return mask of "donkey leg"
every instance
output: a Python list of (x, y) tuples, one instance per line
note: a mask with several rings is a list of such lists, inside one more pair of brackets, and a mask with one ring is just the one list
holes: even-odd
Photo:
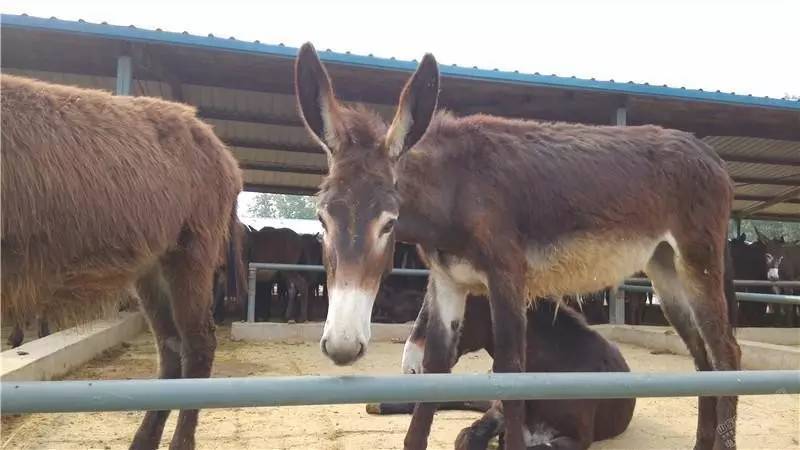
[[(526, 339), (526, 304), (523, 292), (524, 282), (524, 267), (509, 268), (495, 268), (489, 277), (489, 284), (492, 320), (493, 326), (494, 350), (493, 373), (520, 373), (525, 371)], [(523, 400), (504, 400), (502, 403), (506, 426), (505, 435), (506, 449), (521, 450), (525, 448), (523, 431), (525, 427), (525, 412)]]
[[(662, 244), (656, 251), (647, 267), (647, 272), (660, 299), (660, 305), (666, 319), (675, 329), (687, 347), (694, 360), (695, 367), (699, 371), (712, 371), (703, 340), (695, 324), (687, 297), (680, 285), (674, 264), (675, 254), (671, 247)], [(716, 397), (698, 397), (698, 415), (695, 450), (712, 449), (714, 441), (714, 429), (717, 423), (716, 414)]]
[[(208, 255), (196, 255), (192, 252), (204, 247), (191, 238), (185, 249), (172, 254), (167, 264), (172, 291), (172, 310), (175, 326), (181, 338), (181, 378), (210, 378), (216, 344), (215, 327), (211, 311), (213, 270), (207, 262), (214, 260)], [(195, 433), (198, 417), (198, 410), (182, 410), (179, 415), (175, 431), (169, 449), (195, 449)]]
[(51, 332), (49, 328), (49, 324), (45, 315), (40, 315), (38, 322), (39, 327), (38, 332), (38, 337), (40, 338), (45, 337), (51, 334)]
[[(704, 243), (677, 254), (670, 246), (663, 244), (658, 247), (648, 267), (654, 270), (654, 274), (648, 273), (666, 300), (664, 310), (665, 314), (684, 340), (694, 358), (698, 370), (738, 370), (740, 365), (740, 351), (729, 324), (720, 258), (715, 258), (708, 250), (708, 245)], [(696, 449), (716, 448), (735, 448), (735, 433), (736, 397), (701, 398), (699, 402), (699, 411)]]
[[(423, 373), (449, 373), (455, 361), (458, 346), (459, 332), (464, 315), (467, 293), (446, 276), (432, 272), (429, 281), (426, 302), (430, 303), (430, 308), (423, 360)], [(414, 409), (411, 422), (404, 441), (404, 449), (425, 449), (434, 415), (438, 405), (434, 403), (417, 403)]]
[(18, 323), (16, 323), (13, 328), (12, 333), (8, 336), (7, 341), (11, 348), (15, 348), (20, 346), (24, 339), (24, 332), (21, 325)]
[(226, 311), (225, 305), (226, 295), (227, 295), (224, 277), (220, 274), (215, 274), (214, 278), (213, 297), (213, 315), (215, 323), (220, 324), (224, 322)]
[[(147, 319), (155, 338), (159, 361), (158, 377), (162, 379), (168, 379), (181, 378), (181, 367), (180, 352), (181, 342), (174, 324), (170, 304), (170, 298), (167, 285), (159, 267), (155, 267), (137, 283), (138, 297), (141, 309)], [(130, 447), (132, 449), (157, 449), (161, 440), (165, 423), (170, 413), (169, 409), (164, 411), (147, 411)]]
[(504, 427), (504, 423), (502, 409), (499, 402), (495, 402), (491, 408), (479, 419), (470, 426), (461, 430), (456, 439), (455, 446), (455, 450), (484, 450), (488, 448), (490, 440), (501, 433)]
[(287, 323), (294, 323), (296, 319), (298, 306), (297, 291), (296, 285), (294, 284), (292, 280), (287, 278), (286, 285), (286, 294), (287, 304), (285, 312), (285, 319)]
[[(714, 266), (714, 262), (719, 259), (708, 253), (705, 246), (698, 245), (693, 247), (696, 253), (681, 250), (680, 260), (684, 263), (677, 266), (677, 272), (685, 291), (688, 295), (689, 301), (697, 327), (707, 349), (712, 368), (716, 371), (741, 370), (741, 353), (740, 348), (733, 334), (733, 328), (729, 320), (727, 302), (723, 279), (723, 271), (721, 265)], [(732, 450), (736, 448), (735, 436), (736, 432), (736, 415), (738, 396), (718, 397), (716, 407), (716, 432), (714, 448)]]
[(304, 323), (308, 321), (309, 311), (309, 296), (308, 287), (303, 284), (299, 292), (300, 300), (300, 308), (299, 315), (297, 319), (298, 323)]

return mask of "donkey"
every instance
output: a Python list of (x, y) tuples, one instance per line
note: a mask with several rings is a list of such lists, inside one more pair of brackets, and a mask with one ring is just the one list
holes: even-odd
[[(768, 280), (768, 271), (766, 247), (762, 242), (748, 242), (744, 233), (743, 233), (729, 241), (730, 252), (733, 262), (733, 270), (734, 278), (748, 280)], [(766, 315), (767, 304), (758, 302), (743, 302), (739, 304), (738, 321), (738, 326), (764, 326)], [(766, 293), (773, 293), (773, 288), (762, 286), (740, 287), (743, 292)]]
[[(767, 268), (767, 278), (771, 281), (800, 281), (800, 246), (796, 243), (787, 243), (783, 237), (779, 239), (770, 239), (756, 228), (755, 230), (758, 236), (758, 242), (764, 246), (765, 252), (765, 261)], [(790, 327), (795, 325), (800, 308), (795, 305), (771, 305), (776, 314), (776, 325), (788, 326)], [(774, 287), (773, 294), (793, 294), (795, 289)]]
[[(105, 92), (50, 84), (2, 74), (2, 252), (2, 319), (22, 323), (46, 312), (48, 321), (56, 326), (96, 319), (129, 293), (137, 297), (156, 339), (160, 378), (209, 378), (216, 344), (212, 314), (212, 278), (225, 252), (225, 242), (235, 230), (236, 198), (242, 187), (242, 174), (235, 159), (208, 125), (197, 119), (194, 108), (153, 98), (116, 97)], [(157, 449), (169, 411), (147, 411), (130, 447), (134, 449)], [(174, 449), (194, 449), (198, 410), (181, 411), (170, 447)]]
[[(213, 299), (213, 316), (216, 324), (224, 322), (226, 312), (233, 312), (239, 320), (245, 319), (247, 298), (247, 268), (250, 258), (249, 236), (254, 230), (248, 225), (239, 222), (237, 217), (236, 221), (237, 233), (233, 234), (229, 240), (225, 259), (226, 263), (217, 269), (214, 276)], [(231, 261), (236, 263), (232, 266), (228, 265)]]
[[(280, 228), (265, 227), (250, 235), (250, 254), (252, 262), (263, 263), (275, 263), (296, 264), (300, 262), (303, 252), (303, 243), (300, 236), (292, 230), (287, 228)], [(283, 273), (272, 270), (259, 270), (257, 274), (257, 283), (267, 286), (266, 299), (264, 304), (257, 303), (256, 315), (264, 320), (270, 319), (271, 312), (280, 308), (272, 306), (273, 294), (273, 284), (280, 283), (282, 293), (292, 289), (292, 294), (279, 297), (287, 299), (287, 307), (284, 312), (288, 312), (290, 302), (297, 302), (296, 295), (298, 291), (293, 282), (298, 281), (302, 276), (296, 272), (292, 273)], [(306, 292), (303, 291), (301, 301), (307, 305)], [(304, 290), (306, 283), (302, 283)], [(287, 289), (291, 285), (291, 289)]]
[[(618, 127), (527, 121), (480, 115), (457, 118), (447, 113), (436, 113), (440, 76), (435, 58), (427, 53), (401, 93), (396, 115), (388, 127), (377, 114), (340, 103), (313, 46), (309, 42), (300, 48), (295, 69), (296, 94), (303, 123), (328, 156), (329, 172), (321, 184), (318, 199), (318, 215), (325, 232), (323, 246), (331, 302), (319, 347), (337, 365), (350, 365), (365, 354), (370, 335), (370, 312), (383, 275), (390, 269), (395, 240), (417, 244), (429, 262), (434, 295), (423, 364), (425, 372), (449, 372), (455, 353), (467, 294), (488, 295), (493, 323), (494, 372), (522, 372), (525, 367), (526, 308), (534, 298), (588, 292), (619, 284), (626, 276), (645, 269), (656, 287), (664, 312), (689, 348), (699, 370), (739, 370), (740, 352), (728, 316), (735, 303), (723, 288), (725, 241), (732, 200), (733, 185), (722, 160), (704, 143), (688, 133), (652, 126)], [(696, 448), (734, 448), (737, 397), (700, 398)], [(416, 406), (405, 442), (405, 448), (425, 448), (436, 405), (424, 402)], [(524, 401), (503, 401), (507, 449), (523, 449)]]
[[(526, 341), (527, 345), (526, 370), (532, 372), (630, 372), (629, 367), (617, 348), (588, 326), (584, 318), (575, 311), (550, 299), (543, 299), (527, 311), (528, 327)], [(589, 400), (542, 400), (526, 401), (527, 422), (526, 445), (530, 448), (587, 449), (592, 442), (616, 436), (626, 430), (633, 416), (635, 399)], [(494, 351), (489, 305), (485, 298), (469, 296), (466, 304), (455, 363), (460, 355), (484, 349), (492, 356)], [(461, 432), (456, 441), (456, 449), (486, 449), (491, 438), (503, 432), (503, 415), (499, 402), (451, 402), (448, 409), (479, 410), (485, 413), (483, 417)], [(402, 367), (404, 373), (421, 373), (429, 314), (426, 312), (420, 311), (404, 349)], [(413, 404), (385, 403), (371, 406), (367, 411), (382, 414), (412, 412)], [(432, 302), (426, 297), (423, 310)]]

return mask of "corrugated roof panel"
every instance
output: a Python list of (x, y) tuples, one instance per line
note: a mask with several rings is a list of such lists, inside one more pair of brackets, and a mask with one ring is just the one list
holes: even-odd
[(733, 162), (727, 162), (728, 169), (732, 176), (737, 177), (785, 178), (798, 177), (800, 180), (800, 167), (792, 166), (785, 166), (747, 163)]
[(779, 203), (769, 207), (758, 212), (758, 214), (765, 214), (788, 215), (793, 215), (800, 216), (800, 204), (788, 203)]
[(736, 184), (735, 189), (736, 196), (738, 195), (768, 196), (769, 197), (779, 195), (785, 191), (787, 187), (784, 186), (753, 184)]
[(312, 148), (317, 149), (318, 145), (313, 141), (305, 128), (294, 126), (273, 125), (204, 118), (204, 120), (213, 126), (218, 135), (224, 140), (235, 142), (240, 142), (244, 145), (249, 142), (261, 147), (264, 142), (278, 145), (294, 146), (302, 148)]
[(323, 171), (327, 170), (327, 161), (325, 155), (291, 151), (286, 151), (256, 148), (246, 148), (233, 146), (231, 149), (238, 160), (244, 163), (257, 163), (274, 164), (288, 167), (313, 168)]
[(116, 86), (116, 79), (111, 77), (92, 76), (86, 75), (56, 72), (41, 71), (35, 70), (23, 70), (12, 68), (3, 68), (3, 73), (37, 79), (41, 81), (93, 89), (100, 89), (113, 92)]
[(795, 160), (800, 162), (800, 142), (794, 141), (770, 139), (747, 137), (717, 136), (707, 136), (702, 140), (709, 144), (719, 153), (725, 155), (731, 155), (755, 157), (776, 158)]
[(756, 201), (752, 201), (734, 200), (733, 203), (733, 210), (735, 211), (744, 209), (759, 203), (761, 202)]
[[(723, 103), (800, 110), (800, 101), (788, 100), (691, 89), (651, 85), (647, 83), (625, 83), (549, 75), (531, 74), (445, 65), (441, 65), (440, 70), (443, 75), (457, 78), (481, 80), (516, 84), (600, 91), (636, 95), (673, 98), (692, 101)], [(181, 33), (149, 30), (140, 28), (43, 18), (20, 15), (3, 14), (1, 18), (3, 27), (14, 27), (84, 34), (128, 41), (158, 43), (234, 52), (268, 55), (283, 58), (295, 58), (297, 49), (280, 45), (272, 45), (206, 36), (199, 36)], [(382, 58), (325, 51), (319, 51), (320, 57), (325, 62), (376, 69), (410, 72), (417, 68), (416, 61), (404, 61), (391, 58)]]
[(322, 176), (318, 175), (265, 171), (243, 170), (245, 184), (246, 183), (292, 188), (317, 189), (322, 181)]

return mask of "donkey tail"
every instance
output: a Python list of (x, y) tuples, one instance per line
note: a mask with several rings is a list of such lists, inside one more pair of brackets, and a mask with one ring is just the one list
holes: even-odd
[(245, 273), (241, 251), (243, 240), (244, 227), (238, 218), (237, 211), (237, 201), (234, 202), (229, 223), (229, 235), (226, 262), (227, 269), (225, 302), (230, 305), (234, 304), (238, 300), (240, 291), (244, 289), (246, 282), (244, 279)]
[(730, 243), (726, 241), (724, 252), (724, 272), (723, 277), (724, 289), (727, 305), (729, 322), (732, 328), (735, 330), (738, 318), (738, 303), (736, 297), (735, 287), (733, 282), (734, 278), (734, 272), (733, 259), (731, 254)]

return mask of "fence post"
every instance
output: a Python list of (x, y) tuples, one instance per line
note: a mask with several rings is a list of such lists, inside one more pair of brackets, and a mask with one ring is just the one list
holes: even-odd
[(257, 269), (250, 267), (248, 271), (248, 294), (247, 317), (247, 322), (255, 322), (255, 308), (256, 286), (256, 275)]
[(609, 289), (609, 323), (624, 325), (625, 323), (625, 292), (620, 286)]

